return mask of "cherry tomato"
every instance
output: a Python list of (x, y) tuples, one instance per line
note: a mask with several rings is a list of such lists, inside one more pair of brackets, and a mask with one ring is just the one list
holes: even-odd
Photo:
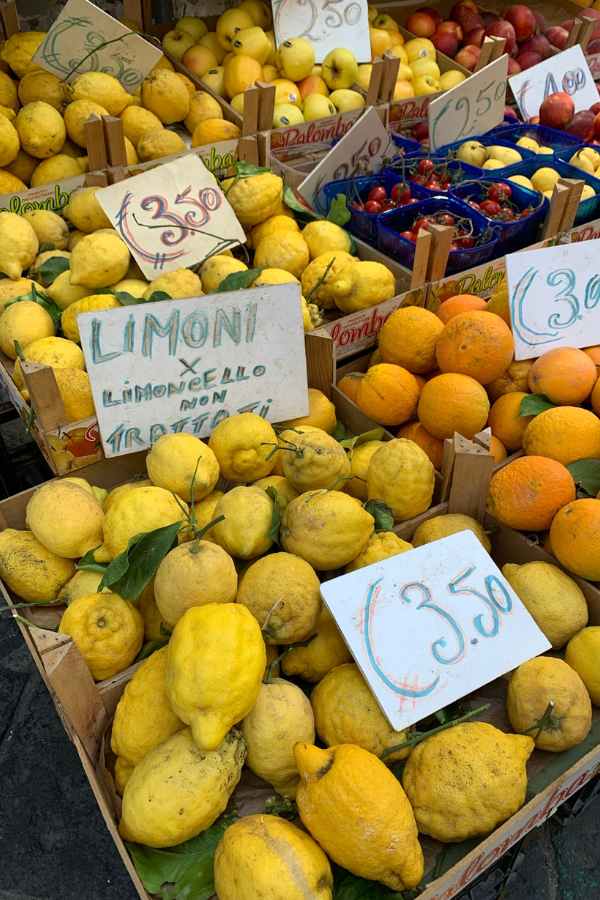
[(425, 185), (427, 178), (423, 175), (415, 174), (417, 175), (412, 175), (410, 176), (410, 180), (414, 183), (421, 185)]
[(426, 175), (430, 173), (435, 169), (435, 165), (431, 159), (427, 158), (420, 161), (418, 165), (418, 172), (421, 174)]
[(354, 201), (349, 205), (353, 208), (362, 211), (362, 207), (360, 203), (358, 201)]
[(446, 213), (439, 216), (439, 224), (445, 226), (451, 227), (455, 225), (455, 221), (454, 217)]
[(401, 233), (400, 232), (400, 236), (414, 243), (416, 243), (417, 235), (414, 233), (410, 231), (405, 231)]
[(460, 249), (462, 249), (455, 243), (451, 243), (450, 247), (450, 251), (456, 251)]
[(512, 192), (510, 186), (500, 183), (495, 183), (488, 189), (488, 198), (496, 203), (500, 203), (504, 200), (510, 199)]
[(491, 200), (486, 200), (481, 203), (480, 208), (487, 216), (491, 217), (495, 216), (499, 214), (501, 210), (501, 206), (495, 201)]
[(475, 209), (480, 210), (481, 208), (481, 207), (477, 202), (473, 201), (469, 201), (469, 205), (470, 205)]
[(444, 187), (448, 186), (452, 184), (452, 178), (450, 175), (446, 175), (441, 178), (441, 183), (443, 187)]
[(403, 205), (408, 205), (413, 204), (419, 202), (417, 198), (411, 198)]
[(463, 249), (470, 249), (474, 246), (475, 240), (473, 236), (466, 236), (457, 239), (456, 242)]
[(365, 213), (372, 214), (381, 213), (383, 210), (382, 204), (379, 201), (370, 200), (365, 203)]
[(387, 195), (385, 187), (381, 186), (377, 186), (371, 190), (368, 196), (368, 200), (371, 201), (381, 202), (382, 200), (386, 199)]
[(399, 204), (406, 203), (410, 197), (410, 187), (406, 184), (401, 182), (393, 186), (391, 193), (391, 198)]
[(386, 198), (381, 203), (383, 211), (386, 211), (390, 209), (395, 208), (397, 204), (396, 204), (395, 200), (394, 200), (390, 198)]
[(511, 221), (515, 219), (515, 214), (511, 208), (507, 207), (501, 210), (502, 214), (502, 219), (506, 221)]
[(430, 220), (426, 218), (422, 217), (415, 222), (413, 228), (414, 233), (417, 234), (422, 229), (427, 231), (430, 223)]
[(426, 182), (425, 187), (434, 191), (441, 191), (442, 189), (440, 182), (434, 179), (430, 179)]

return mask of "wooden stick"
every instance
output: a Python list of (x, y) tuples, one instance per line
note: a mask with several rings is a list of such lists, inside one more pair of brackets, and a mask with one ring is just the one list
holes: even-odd
[(495, 42), (492, 37), (485, 37), (481, 47), (481, 51), (474, 69), (475, 74), (488, 65), (491, 60)]
[(26, 362), (21, 362), (22, 373), (34, 407), (36, 417), (45, 431), (49, 432), (68, 424), (68, 420), (52, 367)]
[(581, 198), (585, 183), (583, 179), (573, 179), (561, 178), (558, 182), (559, 186), (569, 189), (566, 202), (560, 222), (558, 231), (562, 232), (570, 230), (573, 226)]
[(439, 280), (444, 277), (453, 238), (453, 230), (451, 227), (432, 224), (429, 229), (432, 236), (432, 241), (429, 253), (426, 280), (431, 283)]
[(587, 49), (592, 34), (597, 24), (597, 19), (587, 17), (581, 13), (583, 23), (579, 33), (577, 43), (579, 43), (583, 50)]
[(384, 66), (383, 60), (378, 57), (376, 57), (373, 64), (371, 77), (366, 95), (365, 103), (367, 107), (376, 105), (380, 93), (381, 81), (383, 76)]
[(484, 520), (488, 491), (494, 465), (494, 455), (459, 435), (455, 435), (455, 454), (448, 503), (448, 514), (458, 513), (470, 516), (482, 524)]
[(411, 290), (419, 287), (426, 282), (429, 256), (432, 239), (432, 232), (428, 230), (420, 229), (417, 238), (416, 247), (411, 280)]
[(381, 103), (387, 103), (392, 100), (399, 71), (400, 58), (385, 53), (383, 60), (383, 71), (380, 84), (379, 99)]
[(19, 33), (20, 27), (16, 5), (14, 2), (11, 2), (0, 5), (0, 18), (5, 40), (14, 35)]
[(271, 130), (273, 126), (273, 117), (275, 104), (276, 86), (269, 83), (255, 82), (259, 92), (259, 100), (258, 123), (257, 128), (258, 132), (267, 132)]
[(554, 185), (553, 195), (550, 201), (550, 207), (546, 221), (542, 238), (547, 239), (553, 237), (559, 233), (561, 222), (563, 218), (569, 194), (569, 187), (558, 183)]
[[(102, 115), (102, 120), (103, 136), (104, 140), (106, 157), (109, 166), (127, 166), (127, 157), (123, 127), (123, 122), (119, 117), (106, 116)], [(94, 170), (90, 164), (90, 170)]]
[(94, 172), (105, 169), (108, 165), (104, 129), (102, 119), (93, 113), (87, 120), (84, 125), (84, 131), (90, 172)]
[(108, 186), (108, 180), (107, 175), (103, 172), (88, 172), (85, 176), (85, 181), (84, 183), (86, 187), (104, 187)]
[(335, 376), (335, 353), (334, 344), (329, 335), (308, 333), (305, 336), (305, 346), (308, 381), (308, 386), (319, 390), (331, 400), (331, 391)]
[(575, 17), (571, 31), (565, 43), (564, 50), (568, 49), (574, 46), (578, 42), (579, 34), (584, 23), (579, 19)]
[(259, 102), (260, 96), (259, 89), (254, 85), (248, 85), (245, 90), (243, 95), (244, 99), (242, 127), (242, 135), (246, 137), (256, 134), (257, 131), (259, 111)]

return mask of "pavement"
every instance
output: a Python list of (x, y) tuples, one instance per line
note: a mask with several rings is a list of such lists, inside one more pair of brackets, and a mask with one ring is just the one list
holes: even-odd
[[(137, 895), (103, 821), (76, 754), (59, 719), (49, 695), (17, 627), (8, 613), (0, 613), (0, 847), (3, 853), (0, 868), (0, 900), (136, 900)], [(553, 820), (537, 829), (503, 900), (600, 900), (600, 800), (595, 801), (561, 828)], [(49, 477), (49, 471), (34, 447), (28, 444), (23, 425), (18, 421), (1, 426), (7, 449), (18, 462), (16, 470), (24, 489)], [(485, 887), (480, 885), (468, 900), (496, 900), (496, 894), (485, 893)]]

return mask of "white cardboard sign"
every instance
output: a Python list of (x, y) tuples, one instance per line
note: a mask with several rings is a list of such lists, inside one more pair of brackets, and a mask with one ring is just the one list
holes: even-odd
[(432, 151), (461, 139), (468, 140), (481, 135), (503, 122), (507, 83), (508, 56), (504, 54), (500, 58), (445, 93), (440, 97), (430, 101), (428, 109), (430, 145)]
[[(134, 93), (145, 77), (163, 55), (161, 49), (135, 34), (111, 16), (87, 0), (69, 0), (50, 29), (32, 60), (46, 70), (69, 82), (81, 74), (92, 71), (100, 71), (116, 77), (128, 93)], [(77, 66), (76, 72), (71, 71)]]
[(600, 277), (598, 263), (600, 240), (592, 240), (521, 253), (506, 255), (506, 269), (516, 360), (522, 360), (534, 358), (549, 350), (559, 347), (586, 347), (600, 343)]
[(564, 92), (570, 95), (574, 102), (576, 112), (589, 109), (599, 98), (591, 72), (580, 45), (576, 45), (571, 48), (555, 55), (520, 73), (510, 77), (509, 84), (525, 121), (539, 114), (539, 109), (543, 100), (553, 93)]
[(82, 314), (77, 319), (106, 457), (130, 453), (151, 446), (162, 434), (185, 431), (204, 438), (227, 416), (252, 411), (273, 422), (308, 414), (309, 408), (303, 325), (299, 284), (282, 284), (207, 296), (144, 304)]
[(370, 50), (368, 6), (367, 0), (309, 0), (303, 3), (296, 0), (272, 0), (274, 34), (277, 46), (291, 37), (303, 37), (312, 44), (315, 52), (316, 63), (321, 63), (329, 51), (341, 48), (352, 51), (360, 64), (370, 62), (371, 57)]
[(95, 196), (139, 264), (145, 276), (152, 281), (160, 273), (191, 266), (214, 254), (245, 242), (245, 234), (224, 194), (203, 163), (195, 154), (191, 154), (137, 176), (101, 190)]
[(321, 584), (321, 593), (356, 661), (390, 724), (399, 732), (550, 648), (550, 644), (481, 544), (470, 531), (464, 531)]
[[(314, 210), (323, 215), (327, 213), (326, 199), (323, 190), (324, 186), (332, 181), (350, 178), (354, 172), (358, 177), (369, 172), (378, 172), (391, 139), (374, 109), (368, 109), (346, 134), (327, 154), (298, 187), (298, 191)], [(355, 170), (358, 165), (362, 166), (359, 172)]]

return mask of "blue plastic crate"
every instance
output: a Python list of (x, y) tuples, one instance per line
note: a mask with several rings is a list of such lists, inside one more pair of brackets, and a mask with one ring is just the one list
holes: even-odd
[(507, 222), (499, 222), (489, 219), (490, 223), (497, 228), (497, 245), (494, 251), (494, 256), (499, 256), (522, 249), (536, 242), (540, 225), (544, 221), (549, 209), (549, 201), (538, 192), (530, 190), (520, 185), (509, 182), (504, 178), (466, 182), (450, 189), (450, 195), (465, 202), (472, 200), (478, 203), (487, 198), (487, 188), (493, 183), (504, 183), (509, 185), (511, 190), (511, 202), (521, 211), (530, 206), (540, 208), (525, 218)]
[(574, 221), (575, 226), (594, 220), (600, 215), (600, 179), (590, 175), (575, 167), (570, 165), (556, 155), (550, 160), (539, 155), (532, 159), (525, 160), (503, 170), (503, 177), (508, 178), (514, 175), (523, 175), (528, 178), (541, 168), (548, 167), (554, 168), (562, 178), (566, 178), (583, 180), (592, 187), (596, 194), (580, 203)]
[[(430, 159), (436, 164), (440, 164), (447, 163), (448, 170), (461, 174), (460, 181), (470, 181), (481, 177), (482, 170), (477, 167), (455, 160), (447, 161), (446, 157), (435, 154), (429, 154), (421, 148), (418, 153), (410, 154), (404, 158), (406, 168), (422, 159)], [(384, 172), (391, 174), (398, 180), (402, 180), (402, 162), (392, 163), (385, 167)], [(424, 191), (427, 197), (438, 196), (441, 192), (438, 190), (432, 190), (424, 186), (414, 183), (408, 175), (407, 181)], [(443, 195), (448, 191), (442, 190)]]
[[(368, 199), (368, 195), (372, 189), (378, 186), (384, 186), (389, 196), (394, 185), (398, 183), (401, 179), (386, 173), (381, 173), (376, 175), (359, 177), (331, 182), (323, 187), (328, 212), (332, 202), (339, 194), (343, 194), (347, 197), (348, 203), (347, 207), (350, 213), (351, 218), (346, 227), (350, 233), (372, 245), (377, 247), (377, 219), (380, 214), (376, 213), (370, 214), (354, 208), (350, 204), (357, 194), (364, 203)], [(411, 196), (419, 200), (426, 199), (430, 194), (412, 182), (409, 186), (411, 191)], [(418, 204), (411, 204), (409, 208), (414, 208)]]
[(561, 131), (537, 124), (528, 124), (522, 123), (511, 126), (502, 125), (492, 130), (491, 135), (496, 135), (504, 141), (515, 144), (520, 138), (527, 137), (533, 139), (541, 146), (546, 146), (552, 148), (556, 152), (569, 149), (573, 152), (584, 143), (580, 138)]
[[(522, 161), (535, 158), (536, 154), (522, 147), (516, 148), (514, 144), (493, 135), (485, 135), (458, 141), (440, 148), (436, 151), (436, 155), (446, 156), (451, 151), (456, 151), (463, 144), (472, 140), (480, 143), (485, 146), (501, 146), (509, 148), (513, 150), (517, 149), (522, 157)], [(493, 172), (505, 174), (505, 170), (509, 167), (503, 167), (490, 170), (482, 169), (477, 167), (479, 177), (487, 177)]]
[(461, 249), (450, 252), (446, 271), (446, 275), (477, 266), (493, 257), (496, 245), (496, 230), (483, 215), (456, 198), (448, 196), (426, 199), (418, 203), (394, 209), (380, 215), (377, 220), (378, 234), (378, 246), (381, 251), (412, 271), (417, 244), (401, 236), (401, 232), (409, 230), (416, 218), (425, 215), (433, 215), (445, 210), (456, 217), (469, 217), (473, 223), (473, 237), (479, 237), (489, 230), (494, 236), (485, 243), (467, 250)]
[(421, 151), (423, 148), (419, 142), (400, 135), (390, 131), (390, 135), (395, 146), (406, 155)]

